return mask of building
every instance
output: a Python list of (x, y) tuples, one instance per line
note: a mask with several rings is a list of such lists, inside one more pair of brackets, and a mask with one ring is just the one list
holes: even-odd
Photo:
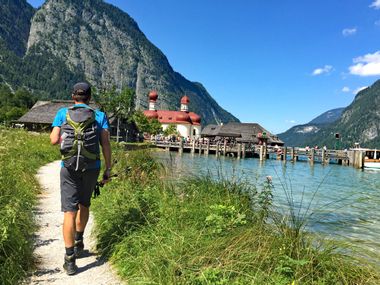
[(280, 140), (277, 136), (272, 134), (265, 129), (260, 125), (256, 123), (245, 123), (231, 122), (224, 125), (209, 125), (204, 128), (201, 133), (201, 137), (206, 137), (212, 140), (218, 140), (226, 138), (234, 140), (239, 143), (261, 144), (283, 146), (284, 142)]
[(189, 98), (186, 96), (182, 97), (180, 103), (180, 111), (160, 110), (156, 110), (156, 104), (158, 97), (157, 91), (153, 91), (148, 94), (149, 100), (149, 110), (144, 111), (144, 115), (149, 119), (157, 119), (161, 124), (164, 131), (167, 128), (171, 125), (175, 125), (178, 132), (181, 136), (186, 138), (189, 137), (192, 139), (200, 138), (201, 130), (201, 117), (193, 112), (189, 112), (188, 106), (190, 102)]
[[(29, 111), (15, 122), (22, 125), (29, 130), (40, 131), (49, 131), (58, 110), (62, 108), (67, 108), (73, 106), (73, 100), (54, 100), (50, 101), (37, 101), (33, 107)], [(128, 141), (136, 141), (138, 138), (138, 132), (134, 123), (131, 123), (125, 120), (119, 122), (119, 140)], [(112, 116), (109, 120), (111, 136), (115, 137), (117, 134), (117, 119)], [(89, 106), (94, 109), (98, 109), (100, 107), (93, 102), (90, 102)]]
[[(59, 109), (72, 106), (74, 101), (70, 100), (53, 100), (51, 101), (37, 101), (31, 109), (25, 114), (20, 118), (17, 121), (18, 124), (23, 124), (27, 129), (32, 130), (44, 130), (44, 129), (48, 130), (50, 129), (56, 114)], [(98, 108), (94, 103), (90, 103), (91, 108)]]

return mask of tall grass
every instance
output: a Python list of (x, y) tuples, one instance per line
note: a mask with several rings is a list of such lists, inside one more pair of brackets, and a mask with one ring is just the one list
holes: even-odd
[(39, 191), (39, 187), (34, 175), (39, 167), (48, 162), (58, 158), (58, 153), (49, 144), (48, 136), (44, 134), (30, 133), (20, 130), (16, 130), (6, 129), (1, 127), (0, 130), (0, 284), (17, 284), (33, 266), (33, 242), (32, 235), (35, 231), (35, 224), (32, 211), (36, 201), (36, 196)]
[(120, 274), (131, 284), (380, 284), (379, 274), (363, 261), (340, 254), (335, 245), (318, 241), (300, 227), (293, 228), (286, 222), (280, 227), (266, 221), (276, 219), (281, 222), (281, 216), (274, 217), (271, 210), (272, 196), (270, 179), (263, 181), (261, 185), (252, 185), (243, 180), (236, 179), (214, 178), (209, 175), (201, 177), (190, 177), (181, 181), (165, 181), (165, 170), (151, 158), (147, 151), (139, 151), (126, 154), (121, 152), (116, 172), (122, 173), (113, 182), (106, 186), (101, 197), (93, 202), (99, 250), (114, 262)]

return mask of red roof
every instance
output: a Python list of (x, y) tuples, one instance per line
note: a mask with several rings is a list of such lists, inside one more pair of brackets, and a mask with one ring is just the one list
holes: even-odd
[(185, 97), (184, 95), (181, 99), (181, 104), (189, 104), (190, 102), (189, 97), (185, 95)]
[(164, 110), (152, 111), (147, 110), (143, 113), (149, 118), (157, 118), (160, 123), (165, 124), (183, 124), (200, 125), (201, 121), (201, 120), (200, 116), (195, 113), (191, 112), (175, 111)]
[(157, 92), (153, 90), (153, 91), (150, 92), (148, 96), (149, 96), (149, 100), (154, 102), (157, 101), (158, 95), (158, 93)]

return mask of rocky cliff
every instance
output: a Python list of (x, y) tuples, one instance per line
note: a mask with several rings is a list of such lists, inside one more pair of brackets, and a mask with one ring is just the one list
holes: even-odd
[(184, 94), (190, 97), (190, 109), (200, 114), (203, 120), (203, 124), (219, 122), (238, 121), (235, 117), (220, 107), (200, 83), (191, 82), (173, 70), (164, 54), (148, 40), (140, 30), (136, 22), (124, 12), (117, 8), (100, 0), (49, 0), (33, 15), (28, 44), (27, 56), (45, 53), (66, 64), (72, 74), (83, 74), (88, 81), (98, 88), (128, 86), (136, 90), (136, 102), (138, 108), (147, 108), (147, 93), (154, 88), (159, 94), (159, 109), (178, 109), (180, 99)]

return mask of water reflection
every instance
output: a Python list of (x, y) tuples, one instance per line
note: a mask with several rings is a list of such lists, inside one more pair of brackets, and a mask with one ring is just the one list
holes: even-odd
[(264, 181), (266, 176), (272, 176), (274, 188), (274, 202), (276, 209), (286, 211), (290, 202), (301, 215), (306, 213), (309, 217), (308, 228), (309, 230), (322, 235), (326, 238), (333, 238), (348, 242), (368, 252), (364, 255), (380, 264), (380, 172), (358, 170), (350, 167), (333, 164), (324, 166), (320, 164), (311, 165), (306, 162), (286, 162), (274, 160), (259, 161), (258, 159), (236, 159), (225, 157), (191, 155), (186, 153), (181, 156), (177, 153), (162, 152), (157, 154), (160, 160), (170, 168), (172, 174), (175, 179), (191, 175), (200, 175), (210, 173), (215, 176), (221, 176), (225, 178), (230, 178), (236, 175), (257, 185), (261, 185)]

